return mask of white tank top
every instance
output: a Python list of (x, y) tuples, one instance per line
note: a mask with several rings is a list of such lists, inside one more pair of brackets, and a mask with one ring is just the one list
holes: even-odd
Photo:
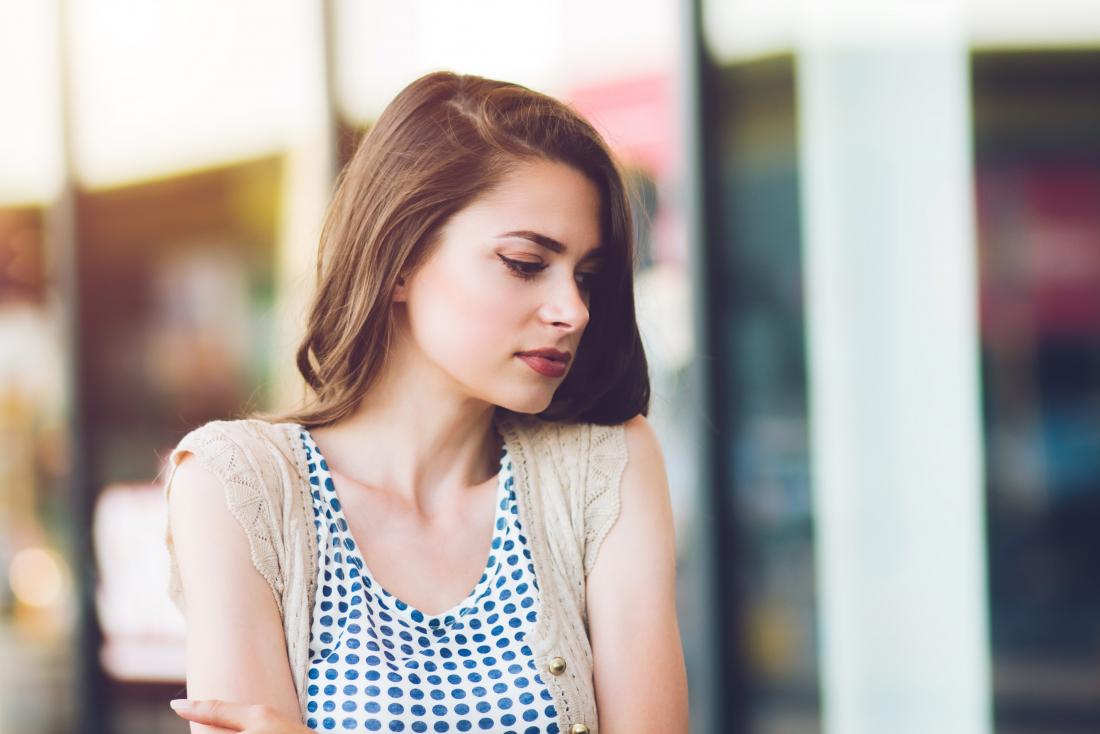
[(451, 732), (484, 732), (524, 734), (559, 734), (556, 710), (524, 638), (535, 622), (539, 608), (539, 588), (518, 515), (510, 458), (505, 447), (501, 453), (493, 538), (483, 574), (469, 595), (454, 607), (436, 615), (426, 614), (390, 594), (375, 581), (350, 533), (327, 464), (306, 428), (299, 433), (307, 454), (318, 553), (318, 575), (310, 635), (306, 726), (316, 731)]

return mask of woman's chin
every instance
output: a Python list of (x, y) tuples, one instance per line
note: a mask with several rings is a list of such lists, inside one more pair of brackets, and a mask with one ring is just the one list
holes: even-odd
[(498, 400), (496, 404), (515, 413), (534, 414), (540, 413), (551, 405), (554, 393), (548, 390), (537, 391), (527, 390), (521, 395), (512, 395)]

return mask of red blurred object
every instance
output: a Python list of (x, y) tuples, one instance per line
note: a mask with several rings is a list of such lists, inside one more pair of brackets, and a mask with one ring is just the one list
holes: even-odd
[(653, 73), (592, 85), (570, 87), (568, 98), (575, 108), (593, 123), (620, 157), (643, 168), (654, 178), (662, 178), (673, 165), (679, 138), (676, 134), (676, 110), (671, 77), (663, 73)]
[(1033, 166), (985, 169), (977, 173), (977, 205), (980, 257), (982, 278), (981, 317), (983, 335), (1002, 334), (1024, 328), (1051, 333), (1100, 333), (1100, 175), (1096, 170), (1074, 165)]

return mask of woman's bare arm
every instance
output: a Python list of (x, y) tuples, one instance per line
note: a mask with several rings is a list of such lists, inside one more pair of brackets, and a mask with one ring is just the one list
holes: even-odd
[[(168, 491), (169, 518), (186, 606), (187, 655), (185, 664), (189, 699), (213, 699), (266, 705), (292, 721), (301, 721), (280, 615), (270, 586), (252, 564), (250, 547), (244, 530), (228, 509), (221, 480), (202, 467), (189, 452), (181, 455)], [(192, 734), (221, 734), (231, 730), (191, 723)]]
[(629, 460), (622, 477), (620, 515), (602, 543), (587, 580), (587, 609), (593, 657), (593, 673), (600, 729), (605, 734), (688, 734), (688, 687), (677, 616), (675, 575), (676, 555), (673, 518), (663, 455), (653, 429), (641, 414), (625, 423)]

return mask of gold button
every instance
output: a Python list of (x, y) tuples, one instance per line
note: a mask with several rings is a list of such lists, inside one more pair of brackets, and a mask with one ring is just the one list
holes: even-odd
[(555, 675), (560, 675), (566, 670), (566, 661), (560, 657), (554, 657), (549, 662), (548, 670)]
[(590, 730), (585, 724), (581, 723), (577, 723), (572, 725), (570, 729), (570, 734), (589, 734)]

